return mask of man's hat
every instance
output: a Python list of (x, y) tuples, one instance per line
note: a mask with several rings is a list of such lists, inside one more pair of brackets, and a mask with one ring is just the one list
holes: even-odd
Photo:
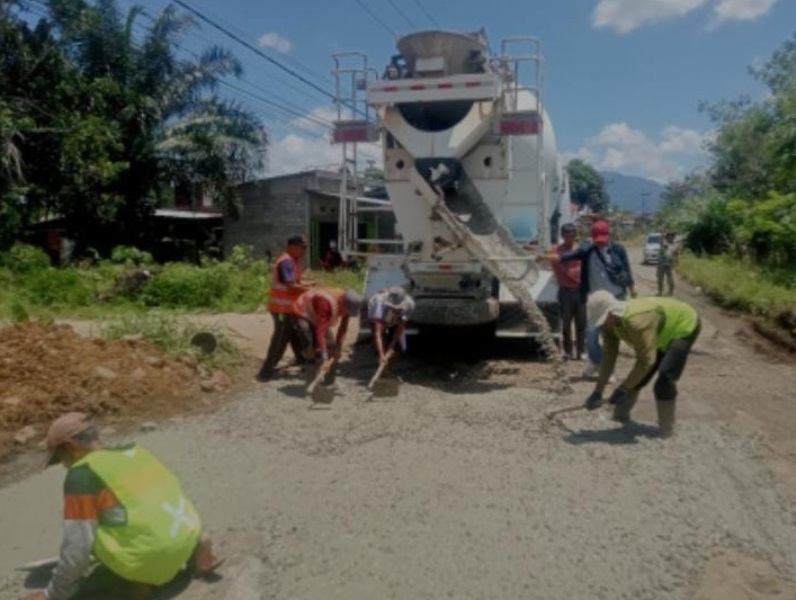
[(385, 300), (385, 306), (397, 310), (401, 310), (407, 295), (405, 289), (399, 286), (394, 286), (387, 289), (387, 296)]
[(48, 453), (44, 465), (45, 468), (58, 462), (56, 455), (57, 448), (72, 438), (92, 427), (94, 424), (91, 418), (84, 413), (76, 412), (71, 412), (61, 416), (51, 424), (46, 434), (45, 441)]
[(621, 317), (626, 309), (626, 303), (615, 298), (611, 293), (604, 290), (599, 290), (589, 296), (587, 304), (587, 316), (588, 326), (590, 329), (602, 326), (609, 315), (612, 314)]
[(308, 244), (305, 236), (302, 235), (293, 236), (287, 239), (287, 246), (292, 246), (297, 245), (306, 247)]
[(591, 237), (595, 243), (604, 243), (609, 241), (611, 232), (609, 223), (604, 220), (598, 220), (591, 226)]

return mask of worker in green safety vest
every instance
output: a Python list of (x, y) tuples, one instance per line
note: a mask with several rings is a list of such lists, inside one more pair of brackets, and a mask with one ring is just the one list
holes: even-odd
[(636, 360), (633, 368), (626, 378), (615, 388), (609, 400), (614, 407), (613, 419), (620, 422), (627, 422), (641, 390), (658, 373), (654, 388), (660, 435), (664, 437), (672, 436), (674, 428), (676, 400), (678, 392), (676, 385), (681, 376), (691, 349), (699, 334), (701, 326), (698, 314), (689, 304), (670, 298), (635, 298), (621, 302), (608, 292), (598, 290), (589, 297), (587, 305), (587, 318), (590, 327), (602, 327), (604, 352), (595, 389), (586, 401), (586, 408), (592, 410), (603, 404), (603, 392), (615, 367), (621, 339), (634, 350)]
[(151, 452), (136, 444), (107, 449), (100, 440), (97, 427), (87, 415), (75, 412), (63, 415), (52, 423), (45, 438), (48, 454), (45, 466), (60, 463), (67, 468), (64, 490), (64, 528), (59, 561), (47, 588), (30, 593), (24, 600), (67, 600), (76, 594), (93, 556), (131, 590), (136, 598), (147, 598), (157, 587), (169, 582), (186, 567), (196, 576), (208, 576), (222, 563), (213, 553), (209, 537), (202, 532), (200, 519), (192, 504), (187, 500), (176, 477)]

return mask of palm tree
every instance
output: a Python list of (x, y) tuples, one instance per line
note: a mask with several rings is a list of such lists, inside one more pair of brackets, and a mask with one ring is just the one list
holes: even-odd
[(188, 60), (177, 56), (178, 42), (184, 34), (196, 25), (192, 18), (170, 6), (144, 27), (146, 33), (136, 40), (134, 29), (146, 15), (140, 7), (133, 7), (123, 19), (114, 0), (99, 0), (91, 7), (83, 0), (49, 0), (50, 13), (58, 29), (64, 50), (97, 95), (90, 100), (91, 108), (115, 124), (115, 134), (110, 134), (120, 147), (112, 156), (128, 165), (118, 176), (109, 196), (124, 199), (115, 210), (117, 225), (126, 231), (125, 237), (134, 237), (141, 228), (140, 224), (157, 205), (167, 202), (175, 186), (190, 183), (204, 186), (219, 205), (232, 213), (236, 207), (234, 186), (260, 169), (268, 140), (258, 119), (240, 106), (224, 101), (217, 93), (218, 84), (224, 77), (241, 75), (241, 64), (226, 50), (214, 46)]

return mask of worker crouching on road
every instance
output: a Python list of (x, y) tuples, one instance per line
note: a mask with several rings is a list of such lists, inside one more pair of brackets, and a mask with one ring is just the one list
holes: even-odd
[(210, 539), (202, 533), (200, 520), (193, 506), (185, 497), (178, 479), (147, 450), (135, 444), (107, 449), (100, 440), (97, 427), (86, 414), (73, 412), (63, 415), (52, 423), (46, 435), (48, 454), (46, 466), (61, 462), (67, 469), (64, 490), (64, 520), (63, 537), (58, 564), (47, 588), (28, 595), (24, 600), (66, 600), (76, 594), (93, 556), (114, 575), (123, 580), (125, 592), (137, 598), (148, 598), (156, 587), (166, 584), (186, 567), (196, 576), (210, 575), (223, 562), (213, 555)]
[(402, 352), (406, 352), (406, 340), (405, 329), (414, 309), (414, 301), (402, 287), (395, 286), (375, 293), (368, 301), (368, 320), (370, 321), (374, 344), (380, 364), (385, 362), (398, 345)]
[[(351, 317), (359, 312), (362, 302), (361, 296), (353, 290), (314, 288), (300, 295), (293, 305), (293, 311), (297, 319), (297, 324), (304, 350), (304, 358), (308, 361), (320, 361), (325, 364), (332, 359), (339, 360)], [(331, 329), (337, 325), (336, 335)]]
[(609, 292), (599, 290), (590, 296), (587, 307), (589, 326), (603, 328), (604, 354), (594, 391), (587, 400), (586, 407), (591, 411), (602, 404), (604, 388), (614, 370), (621, 339), (629, 344), (635, 353), (636, 363), (626, 379), (617, 386), (608, 401), (614, 406), (613, 419), (620, 422), (628, 422), (641, 389), (658, 373), (654, 388), (660, 435), (670, 437), (674, 431), (677, 385), (692, 347), (699, 334), (701, 326), (698, 314), (689, 304), (669, 298), (638, 298), (620, 302)]

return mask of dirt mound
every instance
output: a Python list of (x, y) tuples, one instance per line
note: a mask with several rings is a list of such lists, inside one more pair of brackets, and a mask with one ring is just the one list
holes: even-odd
[(223, 374), (212, 374), (191, 357), (167, 359), (160, 349), (142, 340), (122, 340), (112, 341), (81, 337), (69, 326), (32, 322), (0, 330), (0, 458), (6, 455), (14, 443), (19, 446), (40, 441), (47, 425), (52, 419), (65, 412), (77, 410), (104, 417), (103, 422), (120, 422), (129, 417), (157, 418), (190, 411), (200, 405), (203, 392), (215, 391), (224, 386)]

